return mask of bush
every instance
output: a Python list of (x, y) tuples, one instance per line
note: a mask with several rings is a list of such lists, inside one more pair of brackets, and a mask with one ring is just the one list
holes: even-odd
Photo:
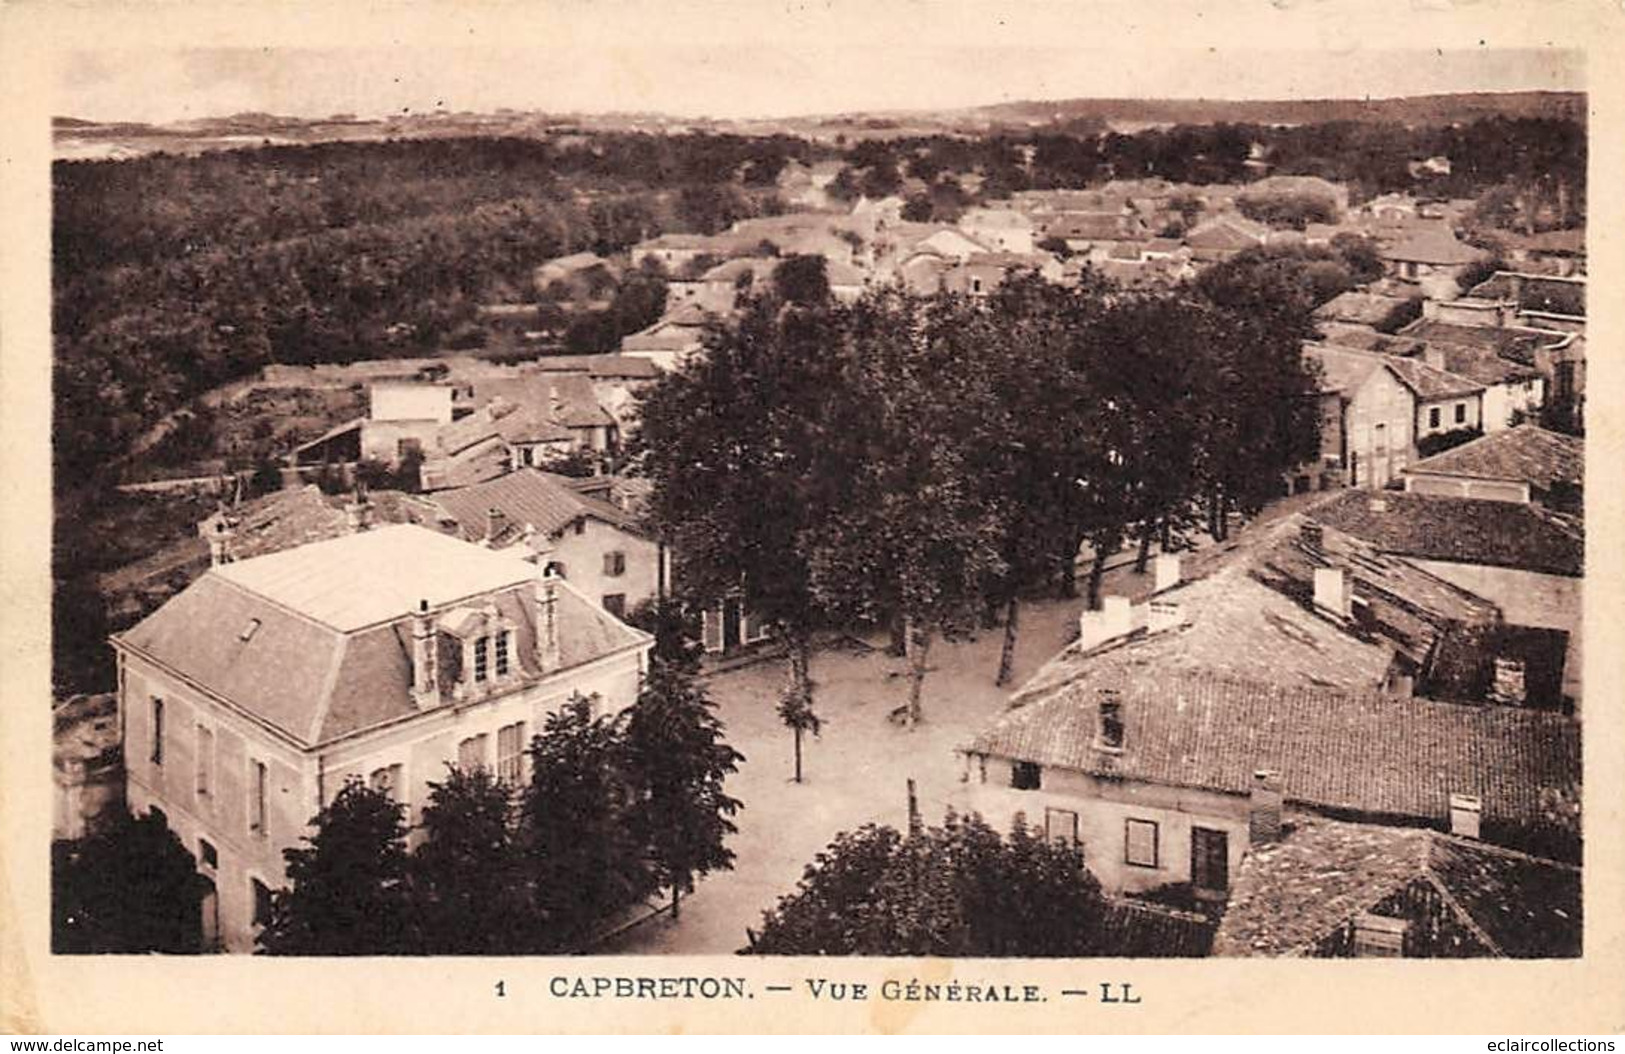
[(1384, 317), (1375, 324), (1374, 328), (1379, 332), (1392, 335), (1422, 316), (1424, 297), (1414, 296), (1394, 305)]
[(1483, 432), (1479, 427), (1455, 429), (1418, 438), (1416, 444), (1419, 458), (1427, 458), (1462, 445), (1482, 436)]

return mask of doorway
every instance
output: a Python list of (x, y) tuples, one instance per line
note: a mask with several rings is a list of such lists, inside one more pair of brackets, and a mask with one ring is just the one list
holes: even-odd
[(1222, 898), (1228, 889), (1228, 832), (1200, 827), (1191, 827), (1191, 885), (1197, 896), (1203, 899)]

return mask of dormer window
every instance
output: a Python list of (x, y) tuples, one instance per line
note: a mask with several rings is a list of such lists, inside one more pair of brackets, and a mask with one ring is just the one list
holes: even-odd
[(490, 640), (489, 636), (481, 636), (474, 641), (473, 679), (476, 683), (487, 681), (489, 673), (489, 660)]
[(1117, 752), (1122, 751), (1125, 736), (1121, 701), (1115, 692), (1102, 692), (1098, 703), (1097, 722), (1096, 749)]
[(494, 640), (494, 656), (495, 672), (498, 677), (503, 677), (508, 675), (510, 668), (510, 639), (512, 631), (498, 632)]

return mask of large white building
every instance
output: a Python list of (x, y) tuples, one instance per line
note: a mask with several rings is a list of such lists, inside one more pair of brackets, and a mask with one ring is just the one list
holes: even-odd
[(395, 525), (215, 567), (131, 630), (115, 637), (128, 797), (132, 812), (158, 811), (194, 856), (211, 889), (203, 904), (202, 930), (209, 945), (233, 952), (250, 952), (274, 890), (284, 882), (283, 849), (299, 844), (313, 817), (349, 779), (362, 779), (405, 804), (410, 824), (418, 824), (430, 781), (443, 779), (448, 762), (485, 765), (516, 784), (527, 777), (525, 748), (548, 714), (579, 692), (614, 710), (634, 702), (652, 638), (620, 622), (569, 584), (517, 555), (525, 547), (496, 551), (414, 525)]

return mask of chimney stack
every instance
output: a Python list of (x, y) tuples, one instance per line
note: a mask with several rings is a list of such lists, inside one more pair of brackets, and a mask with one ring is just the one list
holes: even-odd
[(1300, 526), (1300, 542), (1305, 549), (1318, 553), (1324, 550), (1324, 534), (1322, 525), (1312, 521), (1304, 521)]
[(1104, 628), (1107, 640), (1126, 635), (1132, 630), (1133, 617), (1131, 599), (1125, 596), (1107, 596), (1102, 599), (1102, 612), (1104, 616)]
[(1153, 592), (1160, 592), (1173, 588), (1179, 584), (1181, 579), (1181, 559), (1177, 554), (1169, 553), (1163, 553), (1156, 557), (1154, 563), (1154, 587)]
[(1314, 605), (1317, 610), (1340, 622), (1346, 620), (1349, 614), (1349, 604), (1346, 571), (1341, 568), (1315, 568), (1314, 573)]
[(1422, 352), (1422, 358), (1425, 364), (1433, 369), (1442, 370), (1446, 369), (1443, 349), (1433, 344), (1424, 344)]
[(551, 673), (561, 665), (557, 607), (557, 576), (543, 564), (538, 564), (539, 577), (536, 584), (536, 657), (539, 669), (544, 674)]
[(1277, 842), (1281, 834), (1283, 799), (1282, 783), (1279, 774), (1272, 770), (1255, 770), (1250, 797), (1249, 818), (1249, 842), (1255, 846)]
[(498, 539), (506, 529), (507, 525), (506, 515), (497, 507), (490, 507), (487, 511), (487, 520), (485, 541), (488, 546), (495, 547)]
[(1449, 798), (1451, 833), (1458, 836), (1475, 839), (1479, 839), (1482, 813), (1482, 800), (1477, 796), (1465, 794), (1451, 794)]
[(1183, 609), (1181, 603), (1153, 600), (1148, 603), (1148, 616), (1147, 625), (1149, 633), (1156, 633), (1177, 628), (1183, 624)]
[(215, 520), (213, 528), (207, 534), (211, 562), (211, 566), (217, 567), (232, 562), (231, 546), (234, 530), (222, 511)]
[(1505, 705), (1522, 706), (1527, 704), (1527, 686), (1526, 667), (1524, 661), (1496, 656), (1493, 661), (1493, 680), (1489, 694), (1492, 701)]
[(426, 599), (420, 599), (417, 611), (412, 615), (412, 692), (415, 704), (423, 711), (440, 705), (436, 627)]

